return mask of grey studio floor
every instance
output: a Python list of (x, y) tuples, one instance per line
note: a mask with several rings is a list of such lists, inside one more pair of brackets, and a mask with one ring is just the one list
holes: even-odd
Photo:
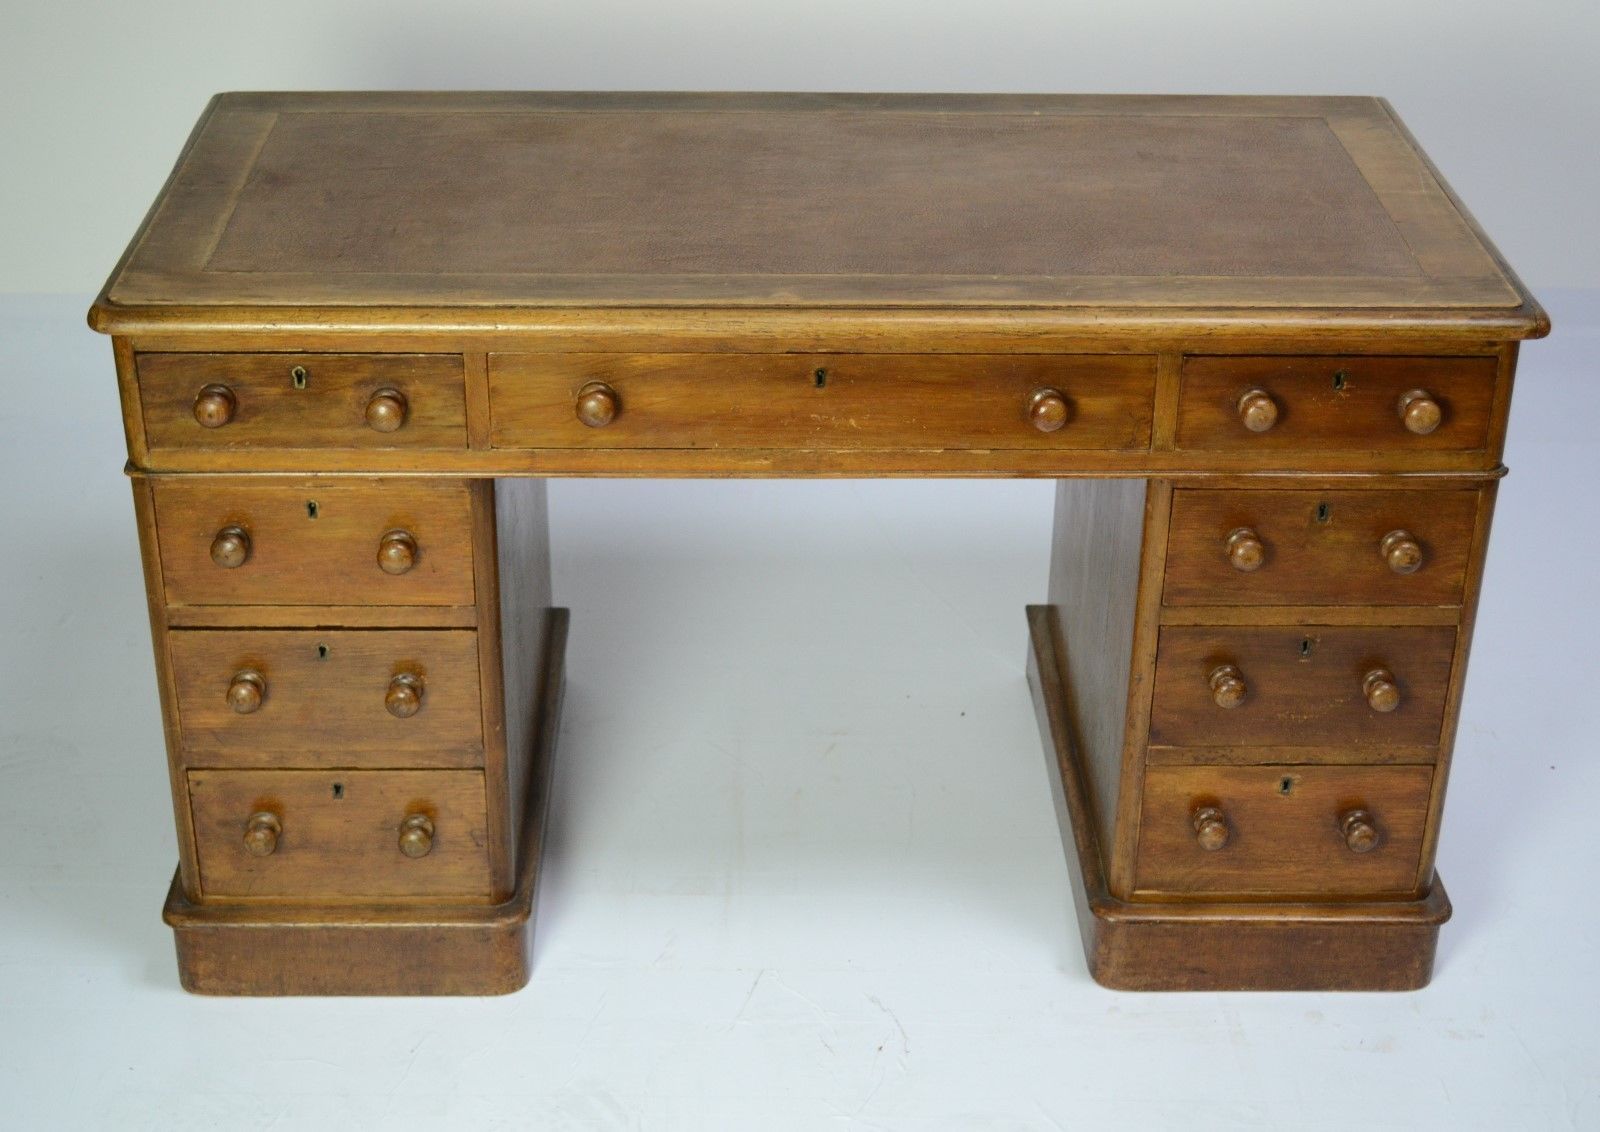
[(1438, 862), (1457, 909), (1442, 938), (1434, 984), (1415, 994), (1128, 995), (1103, 991), (1086, 976), (1024, 671), (1024, 604), (1044, 597), (1052, 486), (1046, 482), (558, 481), (551, 491), (557, 601), (573, 609), (570, 673), (530, 986), (505, 999), (219, 1000), (182, 993), (159, 907), (176, 857), (146, 619), (108, 343), (82, 326), (88, 296), (13, 296), (0, 301), (0, 532), (0, 1126), (8, 1128), (553, 1128), (603, 1129), (1600, 1128), (1600, 742), (1596, 402), (1600, 291), (1547, 294), (1558, 333), (1526, 347)]

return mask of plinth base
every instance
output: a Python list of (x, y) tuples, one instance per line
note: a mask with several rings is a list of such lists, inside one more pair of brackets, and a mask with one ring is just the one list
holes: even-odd
[(1295, 902), (1122, 901), (1108, 894), (1100, 850), (1102, 842), (1089, 801), (1083, 767), (1073, 741), (1057, 642), (1061, 639), (1056, 612), (1052, 606), (1028, 606), (1031, 641), (1029, 677), (1048, 761), (1089, 972), (1100, 985), (1123, 990), (1412, 990), (1426, 985), (1431, 977), (1439, 927), (1450, 917), (1450, 903), (1437, 877), (1427, 897), (1411, 901)]
[(189, 902), (175, 877), (164, 908), (164, 921), (174, 929), (181, 984), (189, 992), (220, 995), (495, 995), (517, 991), (529, 981), (532, 922), (563, 689), (567, 610), (552, 610), (546, 638), (538, 722), (518, 857), (518, 884), (511, 898), (500, 904), (382, 903), (351, 905), (266, 905)]

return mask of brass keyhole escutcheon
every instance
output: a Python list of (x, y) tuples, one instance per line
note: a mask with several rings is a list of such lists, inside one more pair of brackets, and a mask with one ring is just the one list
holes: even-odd
[(305, 367), (301, 365), (296, 365), (291, 368), (290, 373), (293, 388), (297, 390), (304, 390), (308, 388), (309, 373)]

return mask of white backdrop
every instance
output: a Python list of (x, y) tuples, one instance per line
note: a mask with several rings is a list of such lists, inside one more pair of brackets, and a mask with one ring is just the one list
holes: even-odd
[(99, 288), (210, 94), (220, 90), (437, 88), (915, 90), (1378, 94), (1388, 98), (1531, 286), (1588, 286), (1600, 281), (1600, 66), (1600, 4), (1592, 0), (982, 0), (367, 0), (51, 0), (4, 0), (0, 26), (0, 290), (78, 292)]
[[(7, 1128), (190, 1128), (887, 1129), (1600, 1128), (1600, 908), (1587, 896), (1600, 869), (1594, 602), (1576, 597), (1600, 552), (1585, 493), (1600, 480), (1590, 405), (1600, 308), (1599, 287), (1596, 0), (1096, 1), (784, 0), (367, 3), (337, 0), (105, 3), (0, 0), (0, 290), (65, 295), (0, 294), (0, 989), (0, 1124)], [(219, 89), (346, 87), (909, 89), (1384, 93), (1553, 313), (1557, 336), (1525, 350), (1439, 856), (1458, 913), (1442, 933), (1437, 980), (1418, 995), (1116, 995), (1086, 977), (1023, 670), (1023, 603), (1043, 598), (1050, 531), (1049, 482), (558, 482), (551, 487), (556, 599), (573, 610), (570, 673), (530, 987), (498, 1000), (208, 1000), (182, 994), (158, 908), (176, 855), (162, 738), (108, 342), (84, 329), (83, 314), (210, 94)]]

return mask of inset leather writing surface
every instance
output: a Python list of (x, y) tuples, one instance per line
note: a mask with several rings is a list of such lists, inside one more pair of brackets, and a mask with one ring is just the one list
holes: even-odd
[(1136, 307), (1516, 308), (1525, 301), (1382, 103), (1372, 99), (977, 96), (278, 94), (221, 96), (106, 298), (113, 304), (460, 307), (502, 306), (1123, 304)]
[(268, 135), (206, 269), (225, 272), (451, 273), (466, 271), (542, 275), (726, 274), (764, 276), (950, 275), (955, 276), (1367, 276), (1419, 279), (1418, 264), (1326, 121), (1319, 117), (1047, 116), (1020, 114), (793, 113), (697, 110), (647, 114), (283, 113)]

